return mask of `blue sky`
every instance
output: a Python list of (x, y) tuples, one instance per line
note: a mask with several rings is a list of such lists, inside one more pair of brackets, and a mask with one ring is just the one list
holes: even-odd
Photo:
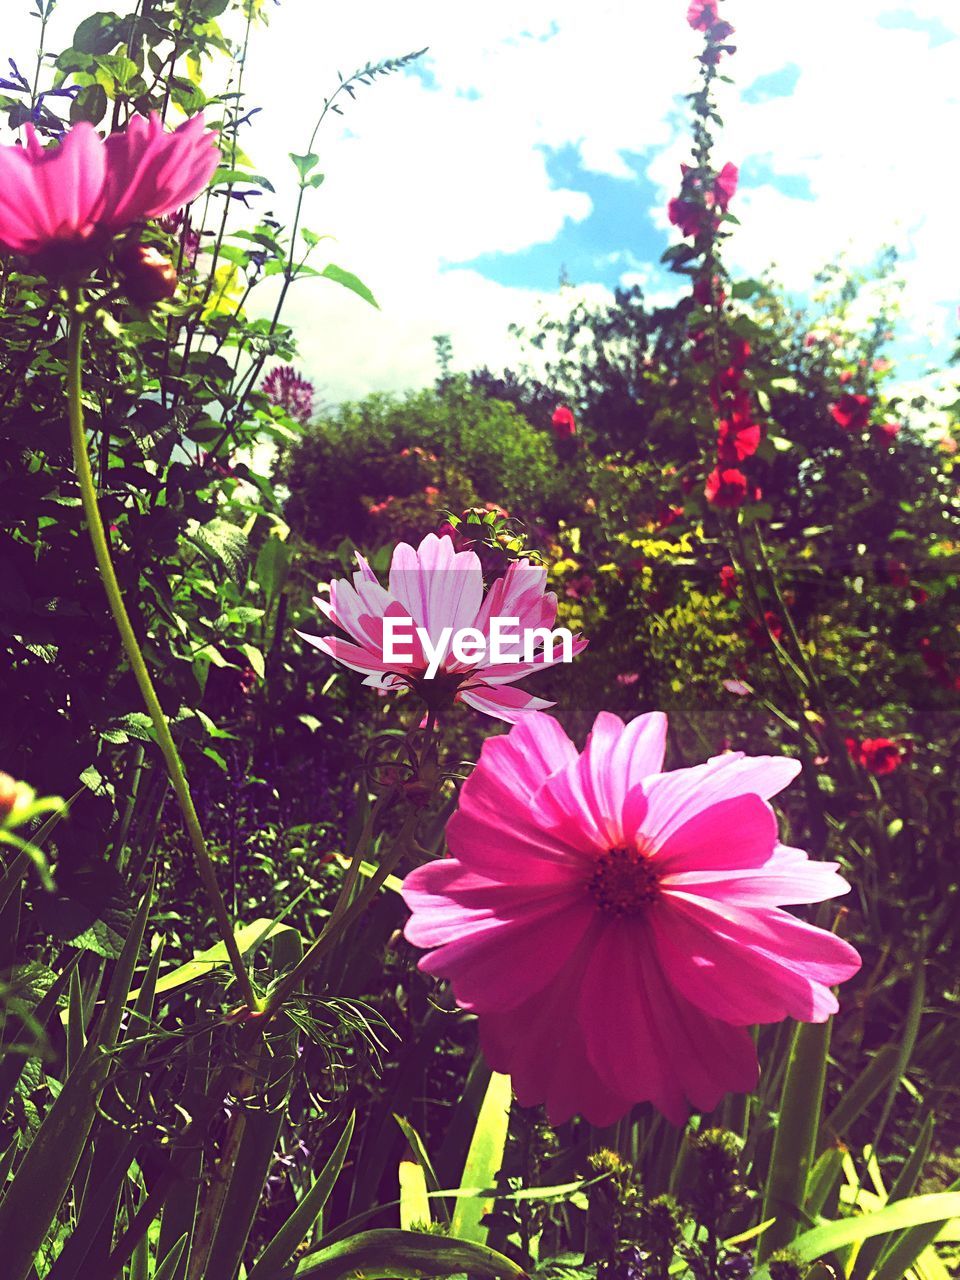
[[(306, 209), (306, 226), (330, 236), (330, 259), (362, 276), (382, 305), (378, 312), (324, 281), (297, 286), (287, 314), (299, 336), (302, 364), (330, 399), (422, 385), (434, 377), (433, 334), (450, 333), (458, 366), (518, 362), (510, 322), (528, 326), (584, 297), (602, 303), (616, 285), (640, 282), (655, 301), (679, 286), (658, 264), (663, 249), (675, 238), (664, 211), (690, 147), (683, 94), (694, 85), (699, 38), (685, 24), (686, 0), (531, 0), (488, 0), (480, 9), (438, 0), (369, 0), (350, 6), (323, 6), (315, 0), (282, 0), (252, 48), (245, 81), (250, 105), (262, 108), (244, 139), (254, 167), (277, 185), (269, 207), (287, 221), (295, 192), (288, 151), (304, 149), (322, 94), (335, 87), (337, 72), (426, 45), (430, 49), (414, 70), (379, 81), (325, 126), (317, 145), (327, 180)], [(960, 176), (949, 149), (960, 132), (960, 7), (955, 0), (811, 0), (789, 6), (769, 0), (722, 0), (724, 14), (736, 26), (737, 55), (725, 65), (737, 83), (724, 89), (716, 162), (735, 161), (743, 177), (733, 208), (742, 225), (726, 246), (732, 273), (754, 275), (771, 265), (792, 295), (806, 297), (821, 266), (842, 254), (854, 266), (868, 265), (886, 242), (898, 245), (904, 282), (899, 353), (911, 378), (948, 353), (954, 339), (960, 262), (954, 212), (960, 205)], [(30, 65), (35, 30), (25, 1), (6, 18), (5, 41), (21, 65)], [(94, 6), (90, 0), (60, 0), (51, 37), (53, 48)], [(561, 271), (573, 285), (560, 292)]]

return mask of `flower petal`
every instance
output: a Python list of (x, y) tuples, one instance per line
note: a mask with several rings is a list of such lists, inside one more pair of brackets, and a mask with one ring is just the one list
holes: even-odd
[(476, 922), (459, 937), (429, 953), (418, 964), (423, 972), (449, 979), (460, 1007), (477, 1012), (512, 1010), (546, 986), (562, 968), (590, 926), (595, 914), (590, 903), (578, 894), (563, 890), (542, 901), (525, 903), (515, 899), (508, 909), (502, 906), (498, 914)]
[(749, 1034), (700, 1011), (668, 984), (648, 928), (633, 920), (609, 921), (592, 953), (584, 978), (578, 1012), (586, 1031), (588, 1056), (599, 1076), (613, 1091), (636, 1101), (651, 1101), (673, 1124), (684, 1125), (690, 1104), (704, 1111), (712, 1110), (727, 1092), (753, 1089), (759, 1075), (756, 1054)]

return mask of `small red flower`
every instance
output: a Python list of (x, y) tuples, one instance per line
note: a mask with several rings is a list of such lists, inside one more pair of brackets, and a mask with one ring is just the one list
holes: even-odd
[(668, 504), (662, 508), (657, 518), (658, 528), (662, 530), (668, 527), (684, 516), (684, 507), (674, 504)]
[(751, 348), (749, 342), (735, 335), (729, 340), (729, 356), (731, 367), (740, 370), (744, 369), (751, 355)]
[(783, 624), (779, 617), (771, 611), (765, 611), (762, 622), (753, 618), (747, 619), (746, 628), (748, 634), (758, 649), (764, 651), (768, 650), (772, 647), (771, 638), (779, 644), (783, 633)]
[(718, 425), (718, 458), (720, 462), (731, 463), (741, 462), (756, 453), (761, 440), (761, 428), (758, 423), (751, 421), (749, 417), (734, 412), (730, 417), (721, 419)]
[(573, 412), (567, 406), (558, 406), (553, 413), (551, 421), (552, 430), (556, 439), (566, 439), (576, 435), (576, 424)]
[(880, 572), (881, 580), (887, 584), (901, 588), (907, 588), (910, 584), (909, 572), (903, 562), (893, 557), (886, 557), (881, 564)]
[(565, 594), (569, 599), (580, 600), (590, 595), (596, 586), (590, 574), (584, 572), (575, 576), (568, 581), (565, 588)]
[(697, 280), (693, 286), (692, 295), (695, 301), (701, 306), (721, 307), (727, 298), (719, 277), (715, 275), (710, 281), (703, 278)]
[(737, 191), (739, 174), (738, 167), (729, 161), (723, 166), (713, 184), (713, 192), (715, 203), (722, 213), (726, 213), (730, 202)]
[(719, 580), (721, 593), (728, 598), (735, 596), (738, 584), (738, 579), (735, 569), (730, 565), (723, 565), (719, 572)]
[(887, 421), (873, 424), (873, 429), (875, 434), (882, 443), (889, 443), (893, 441), (900, 429), (900, 424), (895, 422)]
[(737, 468), (722, 468), (718, 466), (708, 476), (705, 485), (704, 492), (707, 502), (721, 509), (732, 509), (740, 507), (746, 499), (748, 487), (746, 475)]
[(717, 0), (692, 0), (688, 7), (687, 20), (690, 26), (695, 30), (706, 33), (719, 21), (717, 9)]
[(750, 405), (749, 396), (742, 383), (743, 369), (738, 365), (732, 364), (716, 372), (710, 382), (709, 393), (712, 404), (719, 411), (722, 407), (733, 412), (748, 413)]
[(852, 431), (861, 431), (866, 428), (872, 409), (872, 403), (869, 396), (862, 394), (844, 394), (834, 403), (829, 406), (830, 412), (835, 421), (842, 429)]
[(708, 224), (705, 210), (701, 205), (693, 201), (680, 197), (674, 197), (668, 203), (668, 218), (671, 224), (679, 227), (682, 237), (695, 238), (707, 228)]
[(890, 738), (865, 739), (859, 742), (849, 737), (846, 742), (848, 751), (855, 762), (875, 775), (882, 776), (893, 772), (900, 766), (906, 754), (903, 748)]

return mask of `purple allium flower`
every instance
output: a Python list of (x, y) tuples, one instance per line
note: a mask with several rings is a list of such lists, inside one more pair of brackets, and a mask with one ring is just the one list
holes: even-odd
[(314, 388), (312, 383), (304, 378), (290, 365), (283, 365), (273, 369), (262, 384), (263, 391), (272, 402), (283, 409), (294, 419), (302, 424), (306, 424), (312, 415), (313, 407)]

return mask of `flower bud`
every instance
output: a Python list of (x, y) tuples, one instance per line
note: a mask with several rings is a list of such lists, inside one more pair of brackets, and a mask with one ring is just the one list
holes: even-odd
[(17, 802), (20, 792), (19, 784), (8, 774), (0, 771), (0, 824), (10, 816)]
[(118, 257), (124, 291), (131, 302), (140, 307), (149, 308), (161, 301), (171, 298), (176, 291), (177, 275), (172, 263), (155, 248), (140, 243), (124, 250)]

